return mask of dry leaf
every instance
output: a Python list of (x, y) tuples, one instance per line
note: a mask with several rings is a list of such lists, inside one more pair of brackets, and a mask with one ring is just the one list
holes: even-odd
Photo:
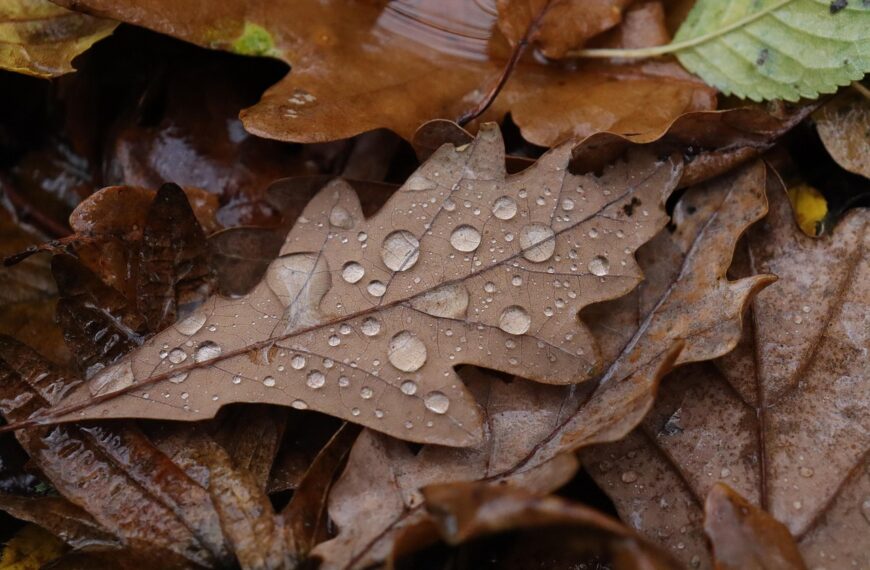
[[(709, 556), (700, 527), (702, 501), (716, 481), (722, 481), (789, 527), (809, 567), (849, 568), (870, 566), (868, 536), (868, 432), (867, 361), (870, 303), (868, 296), (868, 211), (855, 210), (842, 219), (830, 236), (812, 239), (798, 230), (782, 188), (774, 186), (768, 191), (772, 206), (766, 222), (750, 231), (739, 268), (770, 271), (780, 276), (777, 284), (758, 296), (752, 306), (752, 325), (738, 349), (713, 365), (688, 368), (664, 383), (657, 405), (639, 429), (628, 440), (589, 452), (590, 473), (613, 499), (624, 519), (687, 562), (709, 569)], [(707, 201), (699, 196), (693, 208), (704, 209)], [(692, 219), (690, 209), (679, 215)]]
[(751, 504), (724, 483), (716, 483), (706, 498), (704, 528), (711, 542), (717, 570), (807, 570), (789, 530), (768, 514)]
[(765, 213), (763, 166), (758, 163), (693, 192), (713, 195), (715, 207), (698, 216), (704, 221), (681, 229), (681, 249), (673, 253), (677, 267), (669, 274), (648, 276), (655, 284), (647, 303), (636, 303), (631, 317), (640, 316), (641, 329), (607, 344), (609, 361), (613, 362), (599, 382), (579, 387), (542, 386), (518, 380), (509, 383), (478, 376), (468, 384), (485, 410), (487, 436), (480, 446), (470, 449), (450, 449), (438, 446), (424, 446), (416, 455), (404, 443), (365, 431), (353, 449), (347, 467), (330, 498), (330, 515), (340, 529), (336, 538), (318, 546), (313, 553), (324, 559), (324, 568), (361, 568), (385, 559), (399, 533), (422, 524), (420, 487), (437, 483), (483, 480), (505, 480), (543, 494), (558, 488), (574, 471), (573, 457), (564, 453), (596, 442), (616, 440), (628, 433), (650, 408), (659, 377), (672, 365), (676, 348), (685, 344), (678, 361), (685, 362), (713, 358), (730, 350), (739, 338), (742, 309), (757, 289), (771, 282), (768, 275), (731, 282), (724, 277), (737, 239), (748, 225)]
[[(478, 107), (498, 84), (511, 51), (505, 40), (496, 30), (496, 12), (488, 6), (469, 0), (405, 2), (298, 1), (293, 6), (244, 0), (225, 1), (206, 12), (193, 0), (173, 1), (62, 0), (62, 4), (149, 28), (207, 47), (280, 58), (293, 66), (289, 75), (266, 92), (259, 104), (241, 113), (246, 128), (254, 134), (283, 140), (310, 142), (339, 139), (379, 128), (389, 128), (409, 140), (419, 125), (432, 118), (458, 119)], [(632, 65), (585, 62), (578, 65), (544, 65), (531, 60), (520, 62), (485, 117), (500, 119), (509, 111), (527, 140), (544, 146), (606, 130), (627, 134), (659, 131), (681, 113), (714, 108), (715, 92), (682, 70), (675, 62), (648, 62)]]
[(47, 0), (5, 0), (0, 15), (0, 68), (41, 77), (52, 77), (73, 71), (71, 64), (72, 59), (89, 48), (96, 42), (112, 33), (117, 23), (70, 11), (55, 5)]
[(845, 89), (819, 109), (814, 115), (819, 136), (832, 157), (846, 170), (870, 178), (870, 97), (865, 89)]
[(364, 220), (356, 194), (341, 180), (327, 186), (310, 203), (263, 280), (248, 296), (234, 299), (214, 297), (188, 317), (149, 340), (126, 359), (94, 377), (86, 388), (69, 397), (52, 419), (128, 417), (191, 420), (212, 417), (220, 406), (234, 402), (267, 402), (317, 410), (408, 440), (466, 447), (482, 437), (480, 412), (452, 368), (463, 363), (487, 366), (546, 383), (572, 385), (596, 374), (599, 362), (577, 313), (586, 304), (621, 296), (641, 280), (631, 253), (656, 233), (667, 221), (662, 203), (679, 180), (680, 164), (644, 153), (631, 153), (601, 174), (572, 175), (566, 169), (571, 147), (559, 146), (519, 175), (505, 175), (503, 144), (497, 126), (486, 126), (472, 145), (459, 149), (445, 147), (414, 173), (381, 211)]

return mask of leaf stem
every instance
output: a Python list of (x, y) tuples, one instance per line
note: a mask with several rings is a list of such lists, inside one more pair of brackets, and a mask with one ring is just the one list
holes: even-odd
[(747, 25), (788, 4), (794, 0), (782, 0), (722, 28), (697, 37), (665, 45), (643, 48), (626, 49), (618, 48), (582, 49), (569, 51), (566, 56), (572, 58), (644, 58), (664, 55), (691, 48), (715, 39), (732, 31)]

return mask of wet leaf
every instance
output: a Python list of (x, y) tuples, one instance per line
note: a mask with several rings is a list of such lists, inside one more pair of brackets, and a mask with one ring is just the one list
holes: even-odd
[(706, 498), (704, 528), (711, 541), (717, 570), (806, 570), (805, 565), (792, 536), (787, 528), (768, 514), (750, 503), (725, 484), (716, 483)]
[(818, 110), (814, 115), (818, 132), (827, 150), (840, 166), (849, 171), (870, 178), (870, 95), (863, 86), (857, 83), (855, 88), (844, 90)]
[[(669, 273), (650, 268), (647, 277), (655, 286), (645, 287), (646, 296), (642, 304), (634, 294), (619, 301), (622, 311), (609, 311), (617, 318), (631, 317), (628, 333), (604, 340), (603, 347), (610, 366), (597, 381), (578, 387), (541, 386), (516, 379), (510, 383), (482, 376), (467, 382), (485, 411), (485, 439), (477, 448), (452, 449), (426, 445), (415, 455), (404, 443), (365, 431), (352, 450), (347, 468), (330, 496), (330, 515), (340, 529), (337, 538), (319, 545), (313, 553), (324, 559), (324, 568), (363, 568), (384, 559), (392, 548), (397, 534), (425, 523), (420, 489), (430, 484), (481, 480), (507, 482), (543, 495), (561, 486), (577, 467), (573, 455), (564, 453), (599, 442), (617, 440), (629, 433), (650, 409), (659, 379), (676, 361), (682, 363), (714, 358), (729, 351), (739, 339), (742, 310), (755, 291), (771, 281), (769, 275), (731, 281), (724, 277), (738, 238), (751, 223), (766, 213), (763, 165), (757, 163), (692, 191), (696, 195), (711, 195), (713, 205), (680, 231), (679, 247), (665, 249), (674, 265)], [(669, 238), (665, 232), (645, 248), (657, 252), (653, 245)]]
[[(340, 139), (378, 128), (389, 128), (409, 140), (418, 126), (430, 118), (458, 119), (479, 107), (499, 82), (511, 53), (508, 43), (496, 30), (496, 12), (488, 5), (468, 0), (372, 3), (337, 0), (296, 2), (292, 9), (280, 4), (236, 0), (222, 3), (218, 12), (203, 13), (191, 2), (88, 0), (63, 0), (64, 4), (160, 31), (203, 46), (282, 59), (292, 66), (292, 73), (266, 92), (259, 104), (241, 113), (246, 128), (254, 134), (288, 141), (315, 142)], [(545, 146), (604, 130), (625, 133), (658, 131), (683, 112), (714, 108), (713, 92), (672, 62), (648, 62), (636, 65), (584, 63), (578, 67), (542, 64), (531, 60), (520, 62), (485, 117), (499, 119), (509, 111), (528, 141)]]
[(46, 0), (6, 0), (0, 12), (0, 68), (41, 77), (52, 77), (73, 71), (71, 62), (74, 57), (90, 48), (92, 44), (111, 34), (117, 23), (64, 9)]
[[(749, 232), (736, 268), (740, 273), (759, 269), (777, 274), (780, 281), (757, 297), (751, 306), (751, 325), (737, 350), (711, 365), (688, 368), (665, 382), (657, 404), (640, 429), (623, 442), (597, 449), (587, 457), (593, 476), (614, 501), (623, 518), (686, 561), (709, 569), (711, 562), (701, 530), (701, 504), (715, 483), (721, 480), (788, 527), (809, 567), (850, 568), (868, 566), (867, 499), (868, 399), (867, 395), (868, 301), (867, 210), (854, 210), (844, 217), (829, 236), (808, 238), (795, 226), (785, 193), (775, 184), (767, 192), (772, 205), (767, 220)], [(705, 201), (699, 196), (693, 207), (705, 209)]]
[(120, 546), (119, 540), (93, 519), (87, 512), (61, 497), (48, 496), (42, 497), (24, 497), (2, 494), (0, 498), (0, 509), (18, 518), (38, 525), (74, 548), (116, 548)]
[[(681, 165), (640, 152), (613, 164), (600, 175), (572, 175), (566, 170), (571, 145), (559, 146), (519, 175), (505, 175), (503, 143), (496, 127), (487, 126), (472, 145), (459, 149), (445, 147), (414, 173), (382, 210), (365, 220), (355, 193), (341, 180), (327, 185), (310, 203), (260, 284), (249, 295), (234, 299), (215, 297), (183, 320), (149, 340), (124, 361), (97, 375), (86, 388), (71, 396), (53, 419), (77, 406), (82, 408), (64, 419), (124, 417), (193, 420), (212, 417), (221, 405), (236, 402), (263, 402), (317, 410), (409, 440), (463, 446), (481, 441), (481, 413), (452, 368), (461, 363), (489, 366), (549, 384), (574, 384), (594, 376), (600, 364), (577, 313), (586, 304), (623, 295), (641, 281), (631, 252), (654, 235), (667, 221), (662, 204), (679, 179)], [(529, 294), (532, 290), (553, 291), (548, 295)]]

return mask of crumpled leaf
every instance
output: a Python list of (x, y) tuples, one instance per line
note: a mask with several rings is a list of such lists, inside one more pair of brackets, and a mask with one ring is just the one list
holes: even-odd
[[(511, 53), (505, 39), (496, 32), (496, 12), (473, 0), (428, 0), (411, 4), (400, 0), (384, 3), (309, 0), (295, 2), (291, 8), (282, 4), (232, 0), (204, 13), (195, 1), (63, 0), (59, 3), (153, 29), (207, 47), (280, 58), (290, 64), (293, 71), (265, 93), (259, 104), (241, 113), (246, 129), (260, 136), (300, 142), (317, 142), (344, 138), (379, 128), (389, 128), (409, 140), (420, 123), (433, 118), (457, 119), (476, 109), (499, 82)], [(683, 71), (675, 62), (647, 62), (635, 65), (618, 65), (590, 62), (578, 66), (546, 65), (531, 60), (519, 62), (485, 118), (501, 119), (508, 111), (528, 141), (545, 146), (604, 130), (625, 133), (656, 131), (684, 112), (714, 108), (714, 92)]]
[(828, 152), (840, 166), (849, 171), (870, 178), (870, 96), (862, 86), (857, 88), (844, 90), (818, 110), (814, 115), (817, 131)]
[(92, 44), (112, 33), (118, 23), (65, 9), (46, 0), (5, 0), (0, 12), (0, 68), (41, 77), (54, 77), (73, 71), (71, 62), (74, 57), (90, 48)]
[(717, 570), (805, 570), (806, 566), (788, 529), (768, 514), (750, 503), (725, 484), (717, 483), (712, 488), (705, 501), (705, 513), (704, 528), (711, 542)]
[[(453, 449), (427, 445), (415, 454), (399, 441), (367, 431), (362, 434), (351, 453), (348, 465), (330, 497), (330, 515), (340, 530), (335, 539), (318, 545), (313, 553), (324, 560), (324, 568), (363, 568), (386, 558), (398, 534), (425, 524), (426, 519), (420, 508), (422, 501), (419, 489), (430, 484), (480, 480), (507, 482), (543, 495), (559, 487), (576, 468), (573, 455), (564, 453), (598, 442), (618, 440), (636, 426), (650, 408), (659, 378), (677, 361), (684, 362), (707, 359), (729, 352), (739, 338), (742, 309), (758, 288), (770, 283), (770, 276), (758, 276), (733, 282), (724, 278), (737, 240), (746, 227), (765, 213), (763, 164), (757, 163), (692, 191), (696, 194), (714, 196), (715, 207), (699, 215), (700, 221), (681, 229), (680, 248), (670, 248), (668, 255), (677, 260), (671, 272), (646, 275), (651, 283), (646, 301), (640, 304), (634, 295), (625, 298), (631, 319), (631, 332), (605, 343), (610, 366), (599, 381), (578, 387), (543, 386), (516, 380), (509, 382), (478, 377), (467, 382), (486, 413), (486, 439), (474, 449)], [(660, 242), (671, 234), (661, 234), (652, 243)]]
[[(490, 562), (487, 540), (504, 534), (512, 545), (498, 553), (499, 568), (569, 568), (602, 567), (624, 570), (639, 568), (654, 570), (676, 570), (682, 567), (668, 555), (617, 521), (586, 506), (555, 497), (541, 498), (512, 487), (500, 487), (475, 483), (430, 486), (424, 490), (427, 510), (433, 515), (443, 540), (452, 545), (466, 544), (464, 559), (467, 568), (481, 567)], [(400, 559), (396, 568), (414, 568)]]
[(473, 144), (460, 149), (445, 147), (412, 175), (381, 211), (364, 220), (355, 193), (340, 180), (327, 186), (310, 203), (261, 283), (248, 295), (237, 299), (214, 297), (182, 321), (156, 335), (124, 360), (100, 373), (50, 415), (52, 420), (123, 417), (193, 420), (212, 417), (220, 406), (234, 402), (267, 402), (317, 410), (408, 440), (466, 447), (482, 437), (480, 411), (452, 368), (461, 363), (484, 365), (545, 383), (572, 384), (594, 376), (600, 363), (576, 312), (586, 304), (623, 295), (641, 280), (631, 253), (660, 229), (667, 219), (662, 203), (680, 178), (680, 164), (640, 152), (615, 163), (599, 176), (570, 174), (566, 169), (571, 150), (568, 144), (557, 147), (520, 175), (505, 176), (503, 144), (497, 126), (485, 126)]
[[(686, 562), (710, 568), (709, 554), (700, 528), (702, 500), (717, 481), (724, 482), (787, 526), (793, 534), (808, 567), (851, 568), (870, 565), (867, 527), (868, 461), (867, 359), (870, 306), (868, 295), (868, 211), (852, 210), (827, 237), (808, 238), (795, 226), (785, 193), (775, 185), (768, 192), (772, 207), (766, 221), (749, 232), (738, 270), (744, 274), (750, 267), (777, 273), (780, 281), (754, 299), (750, 327), (737, 350), (711, 365), (688, 368), (665, 382), (656, 406), (640, 428), (623, 442), (586, 452), (591, 474), (614, 501), (623, 518)], [(692, 206), (703, 210), (706, 201), (700, 195)], [(682, 216), (692, 219), (688, 208)]]
[(796, 101), (800, 98), (815, 98), (861, 78), (870, 70), (870, 6), (861, 1), (783, 0), (766, 0), (755, 2), (747, 0), (698, 0), (674, 38), (674, 48), (685, 42), (705, 38), (700, 43), (675, 51), (679, 61), (687, 68), (724, 93), (757, 101), (780, 99)]

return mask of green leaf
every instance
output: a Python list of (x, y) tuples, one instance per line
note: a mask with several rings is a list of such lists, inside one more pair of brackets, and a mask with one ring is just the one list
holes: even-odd
[(834, 92), (838, 87), (862, 78), (870, 69), (870, 2), (862, 0), (698, 0), (675, 36), (672, 46), (692, 44), (675, 52), (679, 61), (688, 69), (724, 93), (755, 100), (814, 98), (820, 94)]

